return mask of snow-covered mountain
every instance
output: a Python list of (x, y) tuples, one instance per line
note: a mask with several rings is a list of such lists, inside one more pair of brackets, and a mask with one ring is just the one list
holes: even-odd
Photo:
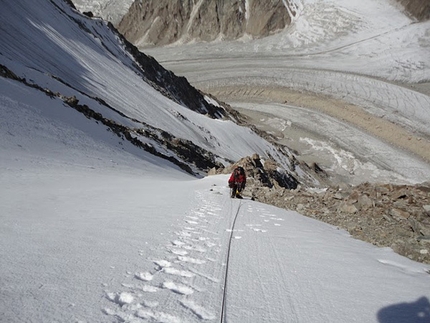
[[(28, 102), (32, 102), (31, 96), (47, 96), (41, 102), (28, 108), (52, 105), (59, 105), (64, 113), (72, 108), (82, 113), (81, 118), (92, 118), (94, 128), (109, 130), (113, 134), (106, 133), (107, 137), (118, 136), (117, 146), (126, 151), (135, 152), (137, 146), (142, 152), (150, 153), (172, 162), (190, 173), (201, 174), (216, 166), (226, 165), (243, 157), (256, 153), (265, 158), (272, 157), (286, 168), (291, 168), (288, 151), (281, 151), (248, 128), (236, 125), (231, 115), (213, 99), (192, 88), (184, 78), (180, 78), (165, 70), (153, 59), (139, 52), (105, 22), (97, 18), (91, 19), (79, 13), (63, 1), (43, 1), (39, 2), (23, 1), (16, 4), (11, 1), (5, 1), (1, 14), (2, 22), (0, 63), (2, 67), (2, 98), (4, 106), (21, 103), (23, 98), (14, 91), (9, 91), (10, 87), (30, 91)], [(9, 129), (6, 133), (15, 133)], [(7, 139), (4, 144), (9, 145)]]

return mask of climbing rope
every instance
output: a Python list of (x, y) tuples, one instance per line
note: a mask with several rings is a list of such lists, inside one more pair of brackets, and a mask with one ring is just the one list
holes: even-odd
[(221, 319), (220, 321), (221, 323), (225, 322), (226, 314), (226, 305), (227, 287), (229, 264), (231, 250), (231, 246), (233, 238), (233, 235), (237, 218), (240, 210), (242, 206), (242, 199), (240, 202), (233, 221), (231, 228), (228, 247), (226, 259), (226, 264), (224, 280), (223, 294), (222, 301)]

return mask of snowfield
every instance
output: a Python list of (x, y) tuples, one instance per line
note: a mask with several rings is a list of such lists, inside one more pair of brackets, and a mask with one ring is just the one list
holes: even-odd
[[(109, 151), (113, 148), (99, 142), (92, 147), (93, 139), (46, 116), (46, 122), (58, 128), (52, 132), (57, 138), (39, 138), (37, 126), (20, 129), (15, 142), (21, 154), (7, 149), (13, 160), (2, 159), (1, 232), (1, 287), (2, 320), (9, 322), (41, 322), (50, 321), (73, 322), (184, 322), (220, 321), (222, 314), (227, 322), (420, 322), (421, 318), (428, 318), (429, 274), (430, 266), (413, 262), (394, 253), (389, 248), (378, 248), (352, 238), (343, 230), (302, 216), (298, 213), (279, 209), (250, 200), (231, 200), (226, 186), (227, 176), (217, 176), (196, 180), (154, 160), (138, 160), (127, 154), (118, 155)], [(70, 148), (65, 144), (71, 138), (80, 138), (82, 143)], [(43, 150), (47, 146), (62, 158), (57, 159)], [(33, 136), (32, 149), (25, 145), (28, 134)]]
[[(331, 322), (420, 323), (430, 321), (430, 266), (414, 262), (398, 255), (388, 248), (380, 248), (351, 238), (347, 232), (288, 210), (280, 209), (248, 199), (230, 199), (226, 175), (195, 178), (165, 160), (138, 149), (97, 123), (36, 89), (2, 76), (0, 85), (0, 322), (156, 322), (163, 323), (196, 322), (295, 322), (300, 323)], [(74, 13), (60, 0), (37, 0), (19, 1), (8, 0), (2, 3), (0, 33), (0, 63), (27, 80), (69, 96), (75, 95), (84, 103), (97, 107), (92, 97), (99, 96), (128, 115), (164, 126), (176, 134), (205, 145), (202, 127), (214, 133), (220, 145), (205, 144), (223, 157), (237, 158), (260, 149), (263, 153), (274, 148), (248, 130), (220, 120), (210, 120), (171, 102), (137, 77), (131, 60), (101, 22), (90, 23)], [(91, 38), (70, 17), (87, 22), (88, 29), (104, 34)], [(185, 113), (195, 126), (181, 124), (174, 116), (175, 112)], [(425, 165), (417, 163), (416, 171), (425, 179)], [(117, 113), (108, 116), (125, 123)]]

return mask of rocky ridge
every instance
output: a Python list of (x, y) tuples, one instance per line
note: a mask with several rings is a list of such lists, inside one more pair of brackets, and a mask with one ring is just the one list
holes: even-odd
[(244, 0), (235, 0), (231, 1), (215, 0), (198, 1), (192, 0), (148, 0), (146, 1), (135, 1), (118, 26), (119, 31), (131, 42), (140, 47), (160, 46), (176, 42), (180, 40), (184, 42), (193, 40), (204, 41), (213, 41), (217, 39), (230, 40), (239, 38), (245, 35), (253, 37), (263, 37), (282, 29), (290, 24), (298, 9), (293, 1), (274, 0), (270, 1)]
[[(230, 167), (223, 169), (213, 169), (210, 174), (220, 173), (229, 174), (236, 165), (242, 165), (247, 172), (247, 185), (244, 194), (260, 202), (295, 211), (301, 214), (327, 223), (348, 231), (353, 237), (373, 244), (379, 247), (389, 247), (399, 254), (419, 262), (430, 264), (430, 182), (423, 183), (418, 185), (401, 185), (365, 183), (355, 186), (343, 184), (329, 185), (324, 189), (314, 189), (300, 185), (295, 181), (293, 175), (288, 174), (289, 181), (280, 181), (279, 178), (284, 178), (278, 172), (276, 164), (272, 161), (262, 162), (258, 155), (241, 159)], [(315, 172), (323, 179), (325, 175), (323, 171)], [(313, 166), (318, 169), (317, 165)]]
[[(148, 0), (144, 1), (136, 0), (130, 7), (128, 11), (117, 25), (120, 32), (131, 42), (140, 48), (165, 45), (177, 42), (204, 41), (210, 42), (216, 40), (234, 40), (245, 36), (253, 38), (264, 37), (282, 30), (290, 25), (301, 9), (294, 0), (274, 0), (270, 1), (244, 0), (234, 0), (230, 1), (216, 0), (199, 1), (193, 0)], [(419, 0), (396, 0), (404, 11), (419, 21), (430, 20), (430, 2)]]
[[(221, 167), (222, 165), (218, 160), (224, 159), (196, 145), (191, 141), (176, 137), (168, 132), (161, 129), (155, 128), (143, 122), (133, 121), (140, 123), (140, 128), (133, 128), (127, 127), (112, 120), (95, 111), (85, 104), (80, 104), (78, 99), (75, 96), (69, 97), (42, 87), (36, 84), (29, 83), (26, 79), (21, 78), (16, 75), (5, 66), (0, 64), (0, 76), (17, 81), (27, 86), (38, 90), (44, 93), (52, 99), (58, 99), (64, 102), (68, 106), (85, 115), (88, 119), (92, 119), (104, 125), (111, 131), (124, 141), (128, 141), (135, 146), (156, 156), (171, 162), (190, 174), (194, 175), (198, 175), (211, 167)], [(95, 101), (109, 109), (121, 115), (125, 118), (128, 118), (99, 98), (94, 98)], [(164, 147), (160, 151), (155, 148), (154, 143), (159, 147)], [(167, 153), (164, 151), (174, 152), (174, 155)], [(152, 143), (146, 142), (149, 137)]]
[(405, 9), (407, 12), (420, 21), (424, 21), (430, 19), (430, 3), (429, 1), (417, 0), (398, 0)]

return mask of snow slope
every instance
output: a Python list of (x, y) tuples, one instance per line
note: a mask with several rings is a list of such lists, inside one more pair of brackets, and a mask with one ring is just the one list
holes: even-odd
[[(92, 122), (73, 110), (64, 111), (56, 104), (46, 105), (46, 97), (36, 93), (31, 104), (2, 97), (0, 179), (2, 183), (0, 198), (0, 257), (0, 308), (4, 322), (183, 322), (219, 321), (223, 314), (226, 322), (415, 322), (424, 322), (430, 318), (429, 308), (430, 290), (429, 266), (413, 262), (394, 253), (388, 248), (379, 248), (351, 238), (346, 232), (295, 213), (247, 200), (232, 200), (228, 197), (227, 176), (217, 176), (196, 180), (165, 162), (145, 153), (138, 156), (127, 152), (134, 147), (121, 147), (114, 136), (94, 128)], [(2, 79), (2, 87), (22, 98), (31, 96), (32, 92)]]
[[(387, 323), (425, 322), (430, 320), (430, 266), (413, 262), (392, 252), (352, 239), (346, 232), (295, 213), (247, 200), (230, 200), (225, 176), (210, 177), (199, 180), (186, 174), (176, 166), (135, 147), (58, 100), (19, 82), (0, 77), (0, 320), (6, 322), (161, 322), (166, 323), (189, 322), (372, 322)], [(58, 11), (69, 11), (61, 2), (33, 1), (2, 2), (0, 33), (0, 62), (31, 82), (45, 85), (95, 106), (93, 99), (75, 89), (90, 91), (95, 95), (105, 94), (107, 99), (125, 112), (144, 118), (145, 106), (160, 102), (161, 106), (183, 112), (181, 107), (165, 100), (140, 81), (110, 53), (119, 49), (113, 46), (108, 52), (92, 45), (100, 42), (95, 38), (85, 38), (67, 18), (58, 16)], [(164, 117), (172, 122), (172, 130), (192, 135), (161, 108)], [(232, 126), (227, 128), (211, 126), (223, 135), (223, 131), (238, 135), (246, 133)], [(240, 151), (241, 140), (230, 142), (231, 149)], [(58, 82), (48, 75), (53, 72), (68, 84)], [(5, 32), (9, 25), (16, 29), (15, 37)], [(25, 13), (34, 12), (16, 22), (18, 12)], [(53, 45), (58, 53), (43, 54)], [(32, 43), (41, 46), (32, 46), (33, 56), (25, 49)], [(124, 86), (125, 80), (128, 86), (136, 86), (138, 94)], [(62, 38), (60, 31), (69, 34), (68, 42)], [(112, 112), (112, 118), (120, 118)]]
[[(0, 64), (4, 65), (18, 76), (25, 79), (29, 82), (66, 96), (75, 96), (81, 104), (86, 104), (92, 109), (113, 121), (131, 128), (142, 128), (142, 122), (159, 129), (167, 131), (174, 136), (190, 141), (219, 157), (220, 162), (227, 160), (237, 160), (245, 156), (258, 152), (263, 158), (272, 155), (288, 168), (288, 161), (278, 153), (276, 148), (247, 128), (239, 127), (231, 121), (215, 120), (193, 111), (170, 100), (143, 80), (142, 74), (131, 55), (127, 52), (117, 36), (106, 27), (106, 23), (102, 20), (86, 18), (60, 1), (19, 1), (6, 1), (0, 14), (1, 21), (1, 47)], [(97, 101), (99, 97), (115, 110), (108, 109)], [(238, 141), (237, 149), (232, 149), (231, 141)]]
[[(225, 314), (225, 322), (388, 322), (392, 323), (425, 322), (430, 318), (428, 310), (430, 295), (429, 266), (416, 263), (393, 253), (389, 248), (382, 249), (351, 238), (346, 232), (295, 213), (247, 200), (230, 200), (225, 184), (228, 177), (218, 176), (195, 180), (163, 163), (159, 165), (112, 151), (112, 146), (98, 142), (95, 149), (87, 150), (93, 138), (72, 127), (64, 127), (60, 120), (45, 115), (40, 117), (52, 127), (52, 137), (41, 132), (42, 123), (15, 123), (15, 145), (4, 151), (13, 161), (1, 159), (0, 179), (3, 184), (0, 197), (1, 212), (0, 239), (1, 244), (0, 293), (2, 319), (6, 322), (202, 322), (217, 322)], [(68, 159), (69, 163), (59, 160), (46, 152), (47, 148)], [(25, 144), (31, 137), (34, 153), (29, 152)], [(71, 141), (75, 146), (72, 150), (65, 147), (63, 141)], [(29, 117), (37, 118), (37, 111), (25, 111)]]

